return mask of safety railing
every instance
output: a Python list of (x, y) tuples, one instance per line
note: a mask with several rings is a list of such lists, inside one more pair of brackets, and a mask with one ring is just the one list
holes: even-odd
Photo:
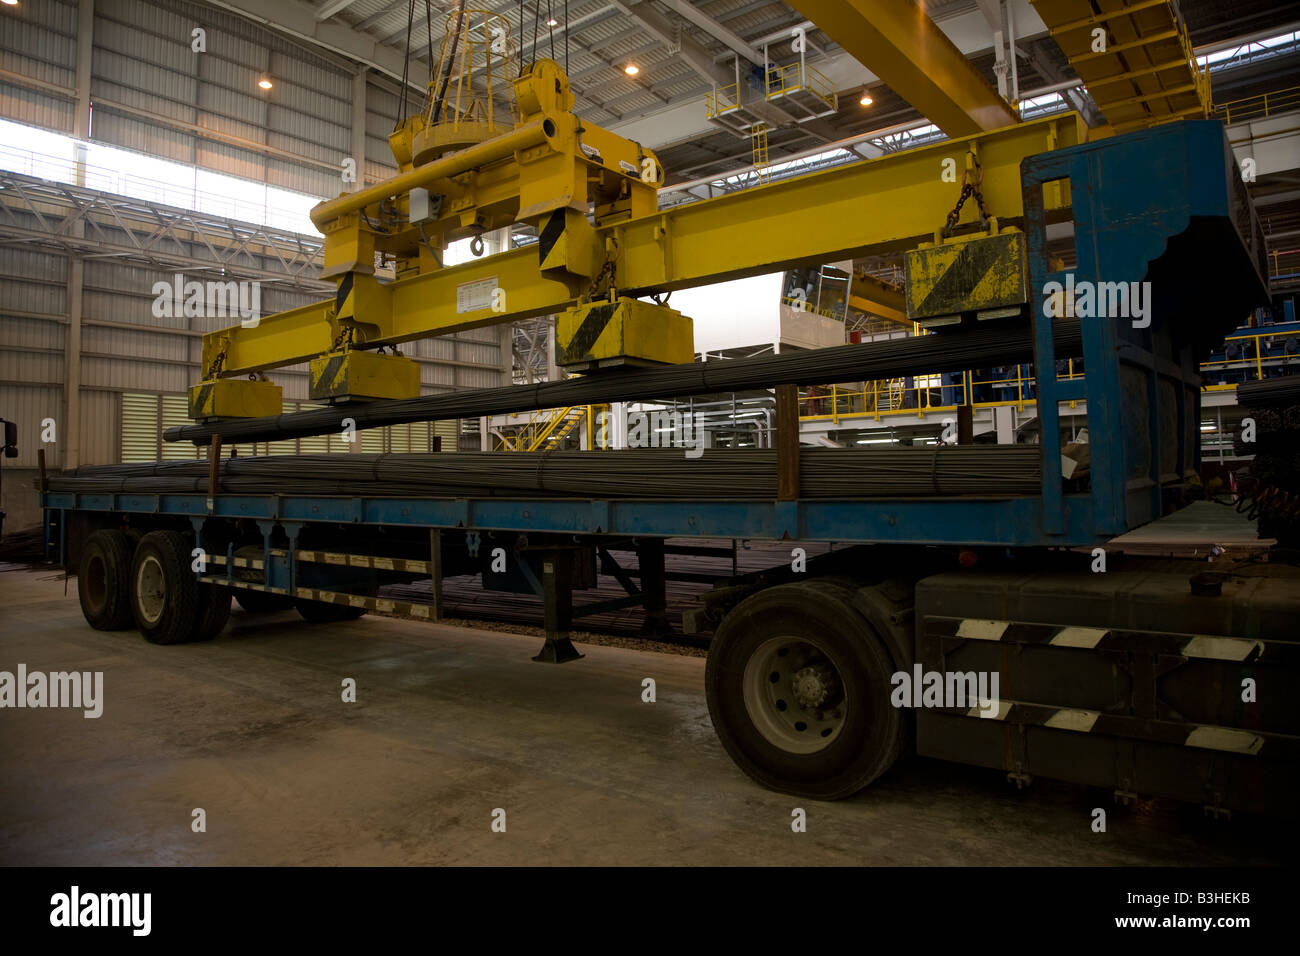
[(714, 88), (706, 93), (706, 117), (713, 119), (740, 108), (739, 83), (734, 83)]
[(770, 66), (765, 73), (765, 98), (770, 100), (800, 92), (811, 93), (824, 102), (828, 108), (834, 109), (836, 102), (836, 92), (833, 84), (818, 70), (801, 62), (796, 62), (783, 66)]
[(1277, 279), (1296, 278), (1300, 271), (1300, 247), (1289, 249), (1279, 249), (1269, 250), (1267, 254), (1268, 262), (1268, 271), (1270, 280)]
[(784, 296), (780, 299), (782, 304), (797, 312), (813, 313), (830, 318), (837, 318), (840, 313), (835, 312), (828, 308), (817, 307), (806, 299), (793, 296)]
[(532, 413), (527, 420), (511, 433), (498, 434), (499, 441), (495, 450), (534, 452), (549, 446), (553, 447), (563, 440), (581, 422), (586, 420), (587, 415), (585, 406), (571, 406), (563, 408), (538, 410)]
[(1214, 350), (1211, 360), (1201, 364), (1201, 369), (1206, 389), (1210, 391), (1224, 391), (1232, 389), (1242, 382), (1259, 380), (1269, 376), (1270, 372), (1300, 374), (1300, 332), (1264, 332), (1232, 336), (1226, 339), (1223, 348)]
[[(878, 421), (886, 416), (909, 415), (921, 417), (930, 412), (953, 410), (960, 406), (972, 404), (977, 407), (1013, 406), (1022, 411), (1037, 397), (1031, 365), (1020, 365), (1001, 372), (996, 370), (912, 376), (864, 383), (862, 387), (838, 385), (808, 387), (800, 397), (800, 418), (805, 421), (825, 421), (838, 425), (842, 419), (868, 416)], [(1058, 372), (1058, 378), (1064, 380), (1082, 377), (1084, 371), (1072, 360), (1066, 360)]]
[(1223, 119), (1229, 125), (1247, 120), (1263, 118), (1293, 111), (1300, 110), (1300, 86), (1297, 86), (1218, 104), (1213, 107), (1212, 116)]
[[(861, 387), (838, 385), (808, 387), (799, 397), (801, 421), (824, 421), (838, 425), (842, 419), (868, 417), (878, 421), (887, 416), (922, 416), (932, 412), (953, 410), (967, 404), (979, 409), (1013, 405), (1021, 412), (1037, 398), (1031, 365), (1019, 365), (997, 374), (990, 372), (945, 373), (863, 383)], [(1200, 365), (1207, 391), (1228, 391), (1241, 382), (1263, 379), (1270, 373), (1300, 374), (1300, 332), (1266, 331), (1229, 337), (1211, 360)], [(1083, 377), (1082, 364), (1073, 359), (1061, 361), (1057, 379), (1066, 380)]]

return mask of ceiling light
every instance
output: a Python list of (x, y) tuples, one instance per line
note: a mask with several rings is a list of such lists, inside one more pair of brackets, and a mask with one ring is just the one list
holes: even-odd
[(873, 103), (873, 98), (869, 95), (864, 93), (861, 97), (859, 101), (860, 105), (864, 107), (869, 106)]
[(258, 80), (258, 86), (264, 90), (269, 90), (273, 88), (273, 83), (268, 77), (263, 77)]
[(552, 28), (558, 25), (558, 21), (554, 18), (549, 18), (546, 22), (547, 26)]
[(16, 6), (19, 0), (0, 0), (4, 5)]
[(635, 64), (629, 63), (624, 68), (625, 73), (630, 76), (635, 76), (640, 72), (639, 68)]

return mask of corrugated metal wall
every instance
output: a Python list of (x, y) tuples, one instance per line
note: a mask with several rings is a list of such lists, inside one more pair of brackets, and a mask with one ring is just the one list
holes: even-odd
[[(324, 198), (342, 191), (341, 166), (351, 147), (354, 66), (211, 6), (177, 0), (95, 0), (90, 82), (92, 140)], [(191, 449), (165, 449), (138, 433), (144, 409), (154, 400), (154, 428), (176, 419), (186, 388), (198, 378), (202, 333), (231, 323), (224, 318), (153, 316), (154, 282), (171, 281), (177, 269), (118, 258), (83, 259), (79, 463), (109, 463), (121, 460), (124, 447), (143, 443), (168, 455), (189, 455)], [(0, 416), (19, 423), (21, 455), (10, 467), (35, 468), (37, 449), (45, 447), (50, 468), (63, 467), (65, 441), (41, 445), (41, 421), (52, 418), (60, 429), (65, 419), (70, 271), (68, 255), (18, 242), (0, 246)], [(78, 3), (73, 0), (41, 0), (6, 9), (0, 20), (0, 117), (65, 133), (74, 131)], [(501, 329), (490, 328), (409, 344), (403, 350), (421, 362), (424, 392), (503, 385)], [(371, 77), (366, 94), (364, 176), (373, 182), (396, 173), (386, 140), (396, 121), (398, 99), (391, 81)], [(452, 436), (443, 446), (455, 450), (455, 422), (361, 436), (364, 449), (423, 450), (434, 433)], [(317, 293), (263, 283), (263, 315), (320, 299)], [(305, 365), (273, 372), (271, 378), (283, 387), (287, 410), (308, 399)], [(211, 255), (199, 239), (178, 233), (175, 250), (193, 260), (192, 278)], [(44, 227), (25, 211), (12, 214), (23, 229), (61, 229), (57, 209)], [(206, 29), (207, 52), (191, 51), (191, 30)], [(124, 241), (111, 216), (96, 216), (107, 236)], [(251, 261), (258, 269), (280, 270), (273, 255)], [(333, 440), (323, 438), (299, 444), (324, 451)], [(255, 85), (264, 74), (275, 84), (268, 93)], [(289, 453), (294, 448), (271, 446), (270, 452)]]

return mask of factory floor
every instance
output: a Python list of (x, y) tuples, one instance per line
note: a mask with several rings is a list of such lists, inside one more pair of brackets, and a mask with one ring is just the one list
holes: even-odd
[[(369, 617), (337, 625), (308, 625), (291, 612), (252, 618), (236, 608), (226, 631), (212, 644), (151, 646), (133, 632), (103, 633), (83, 624), (72, 580), (67, 592), (57, 571), (10, 570), (0, 573), (0, 671), (103, 671), (103, 716), (88, 720), (78, 710), (0, 710), (0, 864), (475, 864), (1114, 865), (1272, 863), (1292, 859), (1297, 846), (1276, 823), (1242, 817), (1226, 822), (1206, 821), (1195, 808), (1153, 804), (1118, 809), (1099, 791), (1041, 781), (1019, 792), (997, 772), (909, 757), (869, 790), (839, 804), (806, 801), (762, 790), (737, 771), (714, 738), (703, 693), (704, 659), (589, 645), (584, 660), (560, 666), (532, 663), (536, 637)], [(1091, 810), (1108, 808), (1108, 832), (1093, 833)], [(791, 810), (807, 810), (807, 833), (791, 832)], [(357, 703), (340, 701), (344, 678), (356, 680)], [(642, 680), (656, 680), (657, 703), (642, 703)], [(506, 832), (492, 832), (493, 811), (505, 810)], [(206, 833), (192, 832), (194, 809), (206, 814)]]

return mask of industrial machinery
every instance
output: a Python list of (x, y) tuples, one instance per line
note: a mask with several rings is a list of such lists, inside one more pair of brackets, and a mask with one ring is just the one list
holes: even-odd
[[(545, 598), (547, 640), (537, 660), (574, 660), (570, 624), (593, 607), (572, 602), (616, 545), (637, 551), (637, 577), (613, 566), (628, 596), (602, 606), (644, 606), (648, 631), (664, 628), (665, 542), (723, 538), (835, 542), (831, 554), (721, 582), (690, 622), (714, 633), (706, 674), (710, 714), (729, 755), (761, 784), (807, 797), (843, 798), (881, 776), (904, 750), (1002, 769), (1019, 784), (1039, 775), (1104, 786), (1121, 798), (1157, 794), (1222, 809), (1292, 812), (1300, 779), (1299, 569), (1280, 562), (1206, 576), (1204, 563), (1096, 559), (1114, 537), (1171, 513), (1198, 462), (1199, 356), (1265, 295), (1261, 237), (1220, 123), (1184, 120), (1087, 143), (1074, 115), (1019, 124), (659, 212), (654, 194), (663, 174), (652, 152), (577, 119), (563, 70), (542, 59), (513, 81), (514, 123), (454, 108), (465, 129), (446, 129), (443, 96), (393, 134), (400, 174), (315, 208), (336, 298), (204, 336), (203, 379), (192, 392), (194, 424), (165, 437), (209, 446), (209, 462), (92, 468), (42, 479), (49, 551), (78, 574), (86, 620), (100, 628), (136, 627), (158, 644), (212, 638), (224, 625), (233, 593), (247, 609), (295, 604), (311, 620), (344, 619), (372, 610), (437, 620), (443, 576), (481, 574), (486, 587), (529, 590)], [(644, 397), (704, 394), (742, 385), (777, 388), (777, 447), (754, 455), (602, 452), (435, 461), (403, 456), (226, 460), (221, 444), (336, 431), (344, 412), (358, 427)], [(719, 280), (883, 252), (913, 251), (907, 303), (919, 318), (947, 319), (933, 337), (692, 366), (689, 319), (644, 298)], [(968, 368), (993, 356), (1035, 365), (1040, 442), (1031, 446), (836, 451), (799, 449), (794, 385)], [(419, 398), (395, 345), (427, 335), (557, 313), (564, 360), (596, 374), (565, 382)], [(1001, 676), (992, 698), (890, 704), (899, 675)], [(536, 226), (539, 242), (451, 267), (441, 261), (445, 243), (518, 221)], [(248, 375), (311, 360), (314, 397), (354, 404), (280, 416), (274, 386)], [(1060, 407), (1085, 401), (1092, 442), (1087, 476), (1063, 476)], [(941, 175), (946, 159), (980, 172), (977, 235), (947, 217), (957, 196)], [(1077, 262), (1068, 272), (1048, 253), (1048, 225), (1071, 222)], [(380, 596), (384, 583), (430, 579), (431, 605)], [(1106, 287), (1130, 307), (1090, 311), (1076, 290)], [(1058, 358), (1083, 358), (1085, 377), (1060, 378)], [(377, 257), (394, 265), (393, 281), (374, 277)]]

